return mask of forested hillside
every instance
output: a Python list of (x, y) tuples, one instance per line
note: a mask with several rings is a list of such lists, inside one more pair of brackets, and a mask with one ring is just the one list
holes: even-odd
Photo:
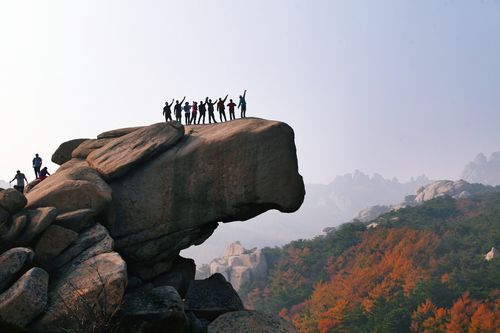
[(412, 332), (498, 332), (500, 325), (500, 258), (486, 261), (484, 255), (494, 247), (500, 246), (500, 194), (495, 193), (457, 200), (447, 197), (429, 201), (418, 207), (412, 207), (383, 215), (373, 222), (379, 224), (374, 228), (367, 228), (366, 224), (358, 222), (348, 223), (329, 233), (310, 240), (295, 241), (281, 248), (268, 248), (264, 249), (269, 262), (270, 272), (267, 280), (257, 285), (245, 285), (240, 292), (247, 306), (279, 314), (293, 322), (300, 332), (393, 332), (397, 333)]

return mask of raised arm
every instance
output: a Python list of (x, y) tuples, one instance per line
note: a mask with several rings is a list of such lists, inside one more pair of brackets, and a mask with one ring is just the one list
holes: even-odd
[(208, 104), (208, 97), (206, 97), (205, 102), (205, 104)]
[(184, 95), (184, 97), (180, 103), (182, 106), (183, 101), (184, 102), (186, 98)]
[(171, 102), (168, 106), (169, 107), (170, 107), (174, 104), (174, 100), (173, 98)]
[(226, 99), (227, 101), (228, 95), (228, 93), (223, 100), (221, 101), (225, 103)]
[(243, 99), (245, 99), (246, 93), (247, 90), (244, 90)]

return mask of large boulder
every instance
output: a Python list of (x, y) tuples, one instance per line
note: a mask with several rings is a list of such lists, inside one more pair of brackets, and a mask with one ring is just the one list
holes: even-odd
[(73, 211), (66, 213), (61, 214), (56, 217), (54, 224), (58, 225), (62, 227), (70, 229), (76, 232), (80, 232), (80, 231), (89, 227), (95, 224), (94, 218), (95, 212), (91, 209), (78, 209), (80, 210)]
[(281, 318), (265, 313), (254, 311), (237, 311), (224, 314), (219, 317), (208, 325), (208, 333), (231, 333), (235, 332), (242, 333), (293, 333), (297, 332), (294, 326), (290, 323)]
[[(304, 198), (304, 183), (298, 171), (293, 129), (283, 123), (258, 119), (248, 118), (221, 124), (189, 126), (187, 136), (173, 148), (166, 151), (147, 163), (137, 166), (124, 177), (109, 181), (114, 195), (105, 223), (116, 242), (117, 249), (128, 259), (143, 262), (172, 258), (171, 254), (163, 254), (172, 248), (169, 244), (177, 244), (183, 231), (193, 229), (186, 234), (192, 235), (196, 229), (219, 221), (228, 222), (249, 219), (270, 209), (276, 209), (283, 212), (293, 212), (299, 208)], [(192, 244), (186, 242), (172, 251), (174, 257), (178, 251)], [(211, 231), (202, 234), (207, 238)]]
[(136, 127), (130, 127), (117, 129), (104, 132), (98, 135), (97, 134), (97, 139), (108, 139), (117, 138), (128, 134), (140, 129), (144, 127), (145, 126), (138, 126)]
[(96, 171), (89, 167), (86, 162), (77, 159), (73, 159), (67, 162), (58, 169), (56, 173), (46, 179), (26, 194), (28, 202), (27, 208), (32, 208), (48, 206), (55, 206), (60, 214), (86, 208), (93, 209), (96, 213), (101, 211), (111, 200), (111, 190), (104, 180), (100, 177)]
[(104, 178), (109, 179), (116, 178), (122, 176), (135, 166), (166, 150), (178, 142), (184, 136), (184, 127), (175, 123), (158, 123), (153, 125), (141, 128), (114, 139), (110, 141), (101, 148), (93, 151), (87, 156), (87, 160), (91, 166), (101, 174)]
[(187, 331), (187, 319), (184, 310), (182, 299), (174, 288), (170, 286), (161, 286), (153, 288), (142, 288), (129, 294), (125, 295), (123, 303), (118, 314), (119, 328), (116, 330), (121, 333), (131, 332), (136, 333), (160, 333), (165, 332), (168, 327), (168, 332), (177, 332), (182, 333)]
[(37, 268), (33, 268), (27, 272), (6, 291), (0, 295), (0, 322), (4, 322), (21, 328), (26, 326), (43, 311), (47, 303), (48, 274), (43, 269)]
[(20, 246), (24, 246), (28, 245), (39, 235), (46, 229), (51, 225), (57, 215), (57, 210), (53, 207), (44, 207), (31, 210), (27, 210), (27, 215), (28, 221), (27, 225), (16, 239), (13, 240), (14, 244)]
[(43, 267), (53, 260), (76, 239), (78, 235), (75, 231), (56, 225), (51, 225), (45, 230), (38, 240), (35, 246), (35, 249), (37, 266)]
[(195, 278), (196, 266), (194, 260), (179, 256), (173, 261), (171, 269), (167, 272), (155, 278), (151, 283), (156, 286), (163, 286), (165, 285), (174, 287), (183, 299), (185, 297), (190, 284)]
[(192, 280), (186, 296), (186, 307), (191, 311), (195, 313), (198, 318), (205, 318), (211, 320), (226, 312), (233, 311), (243, 310), (243, 304), (237, 293), (221, 274), (217, 273), (204, 280)]
[(27, 201), (26, 197), (18, 191), (14, 189), (7, 189), (0, 192), (0, 206), (6, 210), (11, 214), (14, 214), (20, 211), (26, 205)]
[(53, 154), (51, 158), (52, 162), (56, 164), (61, 165), (65, 163), (70, 160), (71, 160), (72, 156), (72, 153), (77, 147), (88, 139), (74, 139), (69, 141), (68, 141), (61, 144)]
[(49, 294), (49, 302), (46, 310), (30, 329), (34, 332), (44, 332), (46, 333), (75, 331), (73, 332), (96, 331), (109, 327), (111, 319), (121, 304), (127, 281), (126, 264), (118, 254), (113, 252), (96, 256), (82, 263), (74, 269), (52, 282)]
[(24, 268), (31, 263), (34, 257), (33, 251), (27, 248), (18, 247), (20, 248), (13, 248), (5, 252), (0, 255), (0, 293), (2, 292), (16, 280), (21, 274)]

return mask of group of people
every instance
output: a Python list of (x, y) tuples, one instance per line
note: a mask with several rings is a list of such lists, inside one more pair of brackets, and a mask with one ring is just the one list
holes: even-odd
[[(207, 97), (206, 97), (205, 101), (193, 101), (193, 105), (186, 101), (184, 105), (185, 97), (180, 101), (176, 100), (174, 105), (174, 100), (172, 99), (171, 103), (165, 102), (165, 106), (163, 109), (163, 113), (166, 122), (173, 121), (171, 107), (174, 106), (174, 108), (175, 120), (182, 123), (182, 113), (184, 110), (185, 123), (186, 125), (195, 124), (205, 124), (206, 113), (208, 112), (208, 120), (211, 125), (212, 122), (217, 123), (214, 113), (215, 109), (219, 112), (220, 122), (227, 121), (226, 112), (225, 114), (227, 94), (224, 99), (220, 98), (213, 101)], [(241, 110), (241, 118), (246, 118), (246, 89), (243, 94), (239, 96), (239, 102), (237, 106), (231, 98), (227, 105), (229, 112), (230, 121), (236, 119), (235, 114), (235, 109), (236, 107)]]
[[(32, 161), (33, 169), (34, 169), (35, 177), (37, 180), (41, 181), (47, 178), (50, 174), (46, 166), (42, 168), (42, 158), (36, 153)], [(17, 170), (16, 174), (10, 182), (16, 181), (16, 185), (12, 186), (23, 194), (25, 185), (29, 183), (24, 173), (19, 170)]]

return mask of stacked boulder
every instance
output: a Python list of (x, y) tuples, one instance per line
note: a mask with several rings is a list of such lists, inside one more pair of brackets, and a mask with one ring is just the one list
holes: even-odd
[[(62, 144), (53, 156), (53, 161), (61, 165), (53, 175), (29, 188), (24, 195), (11, 190), (0, 191), (0, 260), (10, 263), (0, 266), (0, 321), (5, 327), (23, 329), (33, 332), (107, 332), (150, 332), (161, 331), (168, 327), (170, 332), (203, 332), (209, 323), (224, 313), (243, 309), (233, 288), (220, 276), (200, 282), (194, 280), (196, 267), (193, 260), (180, 257), (178, 252), (192, 245), (200, 244), (212, 234), (219, 222), (244, 221), (272, 208), (291, 213), (299, 208), (304, 198), (304, 185), (298, 170), (293, 131), (288, 125), (279, 122), (248, 118), (222, 124), (184, 127), (176, 122), (115, 130), (99, 134), (96, 139), (76, 139)], [(217, 292), (228, 297), (209, 296), (209, 300), (218, 300), (215, 304), (207, 303), (207, 289), (213, 289), (214, 278)]]

